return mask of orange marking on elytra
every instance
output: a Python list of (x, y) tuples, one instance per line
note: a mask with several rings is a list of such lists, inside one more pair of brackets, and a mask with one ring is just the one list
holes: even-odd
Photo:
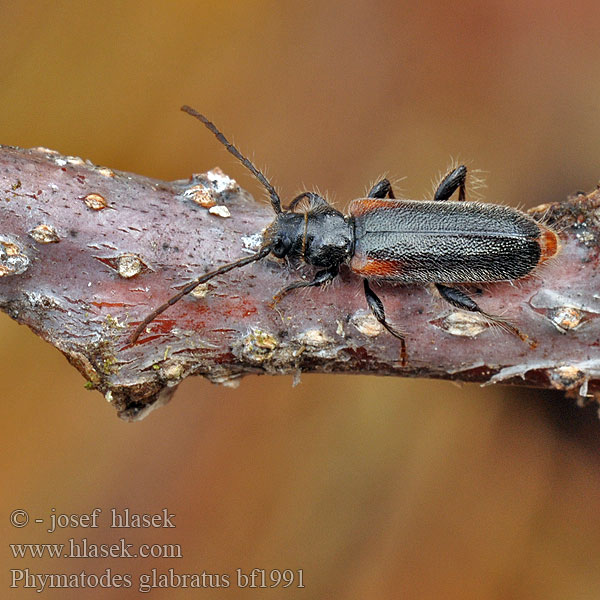
[(364, 198), (366, 199), (358, 199), (354, 200), (350, 203), (349, 210), (350, 214), (354, 216), (361, 216), (377, 209), (388, 209), (397, 208), (398, 200)]
[(388, 277), (399, 273), (401, 269), (398, 261), (394, 261), (371, 259), (359, 256), (355, 254), (351, 261), (351, 267), (353, 271), (367, 277)]
[(558, 253), (560, 246), (558, 235), (551, 230), (540, 226), (542, 230), (539, 240), (540, 250), (541, 248), (540, 263), (553, 257)]

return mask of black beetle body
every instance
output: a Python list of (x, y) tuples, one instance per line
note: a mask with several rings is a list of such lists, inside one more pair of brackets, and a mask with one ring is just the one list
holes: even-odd
[[(276, 217), (264, 233), (261, 249), (255, 254), (225, 265), (190, 282), (177, 294), (146, 317), (137, 327), (132, 337), (134, 343), (145, 327), (161, 313), (200, 284), (228, 271), (262, 259), (271, 253), (278, 258), (298, 259), (319, 269), (312, 280), (299, 280), (280, 290), (274, 297), (274, 304), (293, 289), (323, 285), (337, 277), (341, 264), (347, 264), (352, 271), (362, 276), (367, 303), (373, 314), (385, 329), (401, 341), (401, 363), (406, 364), (406, 350), (404, 336), (387, 322), (382, 302), (370, 287), (369, 280), (385, 280), (409, 284), (434, 284), (444, 300), (459, 308), (479, 313), (526, 341), (528, 337), (503, 319), (484, 313), (468, 295), (452, 285), (498, 281), (511, 281), (527, 276), (543, 262), (556, 255), (560, 246), (557, 234), (520, 211), (506, 206), (464, 201), (467, 169), (462, 165), (450, 171), (439, 184), (431, 201), (396, 200), (388, 179), (380, 180), (370, 191), (367, 198), (354, 200), (346, 217), (319, 195), (311, 192), (300, 194), (284, 210), (276, 190), (262, 173), (228, 141), (211, 121), (186, 105), (182, 110), (197, 118), (214, 133), (218, 140), (252, 172), (268, 191)], [(457, 189), (459, 202), (447, 202)]]
[(514, 280), (525, 276), (539, 265), (542, 254), (540, 239), (543, 231), (538, 223), (526, 215), (508, 207), (477, 202), (452, 202), (440, 204), (434, 201), (400, 201), (354, 200), (349, 208), (355, 224), (355, 249), (350, 264), (353, 271), (370, 278), (383, 278), (405, 283), (460, 283)]

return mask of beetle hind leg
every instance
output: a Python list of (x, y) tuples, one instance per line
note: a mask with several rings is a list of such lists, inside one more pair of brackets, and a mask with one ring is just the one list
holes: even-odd
[(396, 199), (390, 182), (386, 177), (376, 183), (371, 189), (368, 194), (368, 198), (383, 199), (387, 197), (391, 199)]
[(395, 337), (400, 340), (401, 345), (400, 354), (401, 366), (405, 366), (407, 363), (407, 358), (406, 343), (404, 335), (391, 326), (386, 320), (384, 306), (381, 300), (373, 291), (369, 285), (368, 280), (363, 279), (365, 295), (368, 306), (379, 323), (391, 334)]
[(433, 199), (436, 201), (444, 201), (449, 200), (456, 190), (459, 190), (458, 200), (461, 201), (465, 200), (466, 194), (466, 184), (467, 168), (465, 165), (461, 165), (448, 172), (437, 186)]
[(435, 284), (438, 291), (443, 299), (455, 307), (472, 312), (478, 312), (493, 324), (518, 337), (532, 348), (537, 347), (537, 342), (522, 332), (515, 326), (507, 320), (497, 316), (489, 314), (483, 311), (473, 299), (459, 289), (441, 284)]

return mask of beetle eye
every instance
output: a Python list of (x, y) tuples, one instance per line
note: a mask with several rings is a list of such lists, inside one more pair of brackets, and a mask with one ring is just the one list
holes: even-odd
[(272, 252), (275, 257), (280, 258), (286, 255), (288, 250), (287, 246), (282, 238), (278, 238), (275, 242), (272, 248)]

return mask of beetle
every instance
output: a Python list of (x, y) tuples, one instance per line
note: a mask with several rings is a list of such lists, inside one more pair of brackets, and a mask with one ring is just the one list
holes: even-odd
[[(463, 164), (454, 168), (438, 183), (432, 200), (421, 201), (396, 199), (389, 179), (382, 179), (371, 188), (367, 198), (352, 200), (347, 216), (336, 209), (317, 193), (303, 192), (292, 200), (287, 208), (283, 208), (279, 195), (265, 175), (229, 141), (209, 119), (189, 106), (183, 106), (182, 110), (199, 120), (216, 136), (217, 140), (251, 172), (268, 192), (275, 217), (263, 233), (261, 247), (256, 253), (224, 265), (189, 282), (175, 295), (148, 315), (135, 329), (131, 341), (135, 342), (148, 324), (164, 311), (201, 284), (229, 271), (261, 260), (270, 254), (277, 258), (298, 259), (318, 269), (312, 280), (299, 280), (281, 289), (273, 298), (273, 306), (294, 289), (322, 286), (334, 280), (343, 264), (362, 277), (366, 302), (376, 320), (392, 335), (400, 340), (401, 363), (406, 364), (406, 344), (404, 335), (387, 321), (383, 303), (370, 286), (370, 281), (388, 281), (406, 284), (434, 284), (442, 298), (454, 307), (479, 314), (534, 346), (527, 336), (505, 319), (484, 312), (475, 301), (455, 285), (518, 280), (528, 275), (559, 252), (560, 244), (557, 234), (521, 211), (507, 206), (465, 200), (467, 169)], [(458, 191), (458, 202), (446, 202)]]

